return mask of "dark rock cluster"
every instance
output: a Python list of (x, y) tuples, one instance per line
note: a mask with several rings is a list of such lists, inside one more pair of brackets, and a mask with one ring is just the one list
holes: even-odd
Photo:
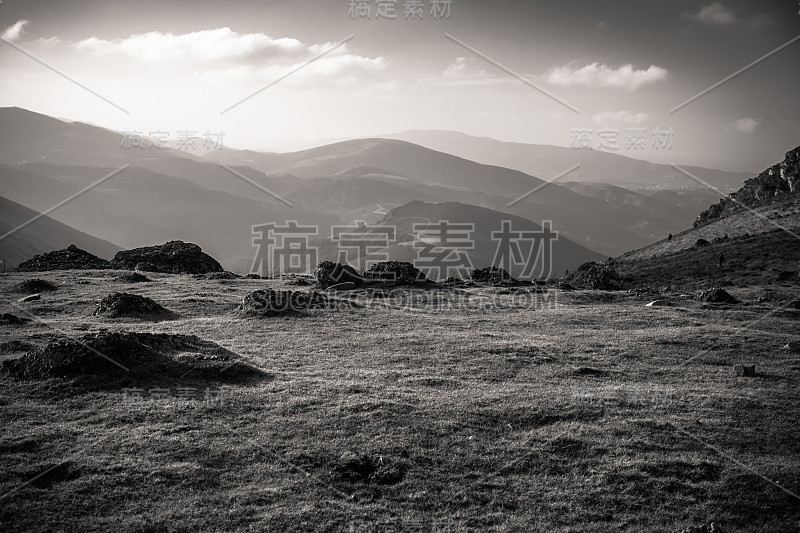
[(366, 273), (367, 277), (374, 280), (379, 280), (393, 283), (399, 285), (411, 285), (419, 283), (423, 283), (427, 282), (425, 274), (415, 267), (412, 263), (399, 261), (387, 261), (373, 264)]
[(596, 290), (620, 290), (622, 287), (622, 281), (621, 277), (612, 265), (608, 262), (589, 262), (579, 266), (571, 281), (576, 285), (580, 287)]
[(507, 271), (501, 268), (492, 266), (484, 268), (471, 270), (470, 279), (475, 282), (498, 284), (512, 284), (519, 283)]
[(170, 241), (165, 244), (120, 251), (115, 256), (111, 262), (111, 268), (177, 274), (205, 274), (213, 272), (223, 272), (223, 268), (214, 258), (203, 252), (198, 245), (181, 241)]
[(740, 189), (702, 212), (694, 223), (695, 228), (709, 223), (745, 208), (752, 208), (769, 204), (787, 197), (800, 194), (800, 146), (786, 153), (784, 161), (767, 169), (757, 176), (746, 181)]
[(735, 304), (740, 302), (738, 300), (723, 289), (718, 287), (715, 287), (701, 292), (697, 297), (698, 300), (709, 303), (722, 303)]
[(19, 265), (18, 270), (31, 272), (40, 271), (63, 270), (81, 270), (104, 269), (110, 268), (109, 262), (79, 248), (74, 245), (70, 245), (66, 249), (49, 252), (35, 256)]

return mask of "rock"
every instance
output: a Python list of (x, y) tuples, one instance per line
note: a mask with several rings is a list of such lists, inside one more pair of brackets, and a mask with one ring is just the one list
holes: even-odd
[(694, 243), (693, 248), (697, 249), (702, 248), (704, 248), (710, 246), (711, 244), (710, 242), (704, 239), (699, 239)]
[(320, 287), (324, 289), (337, 284), (349, 282), (359, 285), (364, 284), (364, 278), (353, 268), (348, 265), (343, 265), (338, 263), (334, 263), (330, 261), (323, 261), (318, 264), (315, 270), (314, 274)]
[(106, 316), (110, 318), (129, 317), (151, 320), (162, 320), (176, 318), (176, 314), (168, 310), (150, 298), (128, 293), (121, 293), (117, 292), (102, 299), (92, 314), (94, 316)]
[(118, 252), (110, 263), (112, 268), (176, 274), (205, 274), (213, 272), (223, 272), (223, 268), (215, 259), (203, 252), (198, 245), (181, 241), (171, 241), (161, 245), (125, 250)]
[(755, 369), (755, 365), (740, 365), (736, 364), (738, 365), (734, 365), (734, 370), (737, 376), (744, 377), (755, 377), (756, 373)]
[(94, 255), (78, 248), (74, 245), (71, 245), (63, 250), (54, 251), (35, 256), (31, 259), (20, 264), (18, 268), (19, 271), (40, 271), (63, 270), (75, 270), (106, 269), (110, 268), (109, 262)]
[(36, 293), (38, 294), (33, 294), (19, 299), (17, 303), (23, 303), (33, 301), (40, 300), (41, 298), (40, 294)]
[(573, 279), (576, 285), (595, 290), (620, 290), (622, 286), (621, 278), (615, 269), (608, 263), (600, 263), (591, 262), (580, 265)]
[(518, 280), (514, 279), (507, 271), (501, 268), (492, 266), (484, 268), (471, 270), (470, 279), (475, 282), (490, 283), (498, 284), (505, 283), (510, 283), (514, 284), (518, 283)]
[(20, 325), (30, 321), (30, 319), (23, 317), (19, 317), (15, 315), (8, 313), (0, 314), (0, 325)]
[(701, 292), (697, 297), (699, 300), (710, 303), (721, 303), (736, 304), (740, 302), (722, 288), (717, 287)]
[(671, 301), (667, 300), (657, 300), (651, 302), (645, 305), (650, 307), (657, 306), (672, 306), (674, 305)]
[(344, 282), (346, 283), (341, 283), (331, 286), (326, 289), (329, 291), (343, 291), (352, 290), (357, 288), (356, 284), (352, 282)]
[(48, 281), (41, 279), (36, 278), (32, 279), (26, 280), (14, 286), (13, 291), (26, 294), (31, 294), (45, 292), (51, 292), (57, 290), (58, 286)]
[(784, 346), (784, 349), (788, 350), (795, 353), (800, 353), (800, 342), (795, 341), (791, 341)]
[(118, 276), (114, 281), (129, 283), (149, 282), (153, 281), (141, 274), (137, 272), (127, 272)]
[(425, 274), (415, 267), (412, 263), (397, 261), (386, 261), (373, 264), (366, 273), (367, 278), (388, 282), (392, 282), (398, 285), (411, 285), (419, 283), (423, 283), (427, 282)]

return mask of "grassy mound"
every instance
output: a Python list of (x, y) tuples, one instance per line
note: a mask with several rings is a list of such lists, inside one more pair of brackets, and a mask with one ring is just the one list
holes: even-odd
[(193, 379), (206, 379), (238, 381), (263, 375), (262, 371), (235, 360), (237, 355), (214, 343), (189, 335), (158, 334), (127, 332), (103, 332), (85, 335), (81, 338), (64, 338), (53, 341), (42, 347), (29, 352), (17, 360), (7, 362), (3, 367), (10, 375), (23, 379), (78, 378), (93, 376), (104, 378), (133, 378), (151, 380), (180, 378), (190, 373)]
[(242, 316), (253, 317), (298, 316), (312, 309), (352, 309), (361, 308), (362, 306), (352, 301), (331, 298), (315, 291), (307, 292), (286, 290), (278, 291), (271, 289), (254, 291), (246, 296), (237, 308), (236, 313)]
[(58, 286), (49, 281), (37, 278), (26, 280), (14, 286), (13, 289), (15, 292), (27, 294), (34, 294), (44, 292), (50, 292), (58, 290)]
[(165, 308), (153, 300), (149, 298), (133, 294), (117, 292), (102, 299), (92, 314), (94, 316), (105, 316), (110, 318), (129, 317), (138, 318), (148, 320), (164, 320), (173, 319), (177, 317), (175, 313)]

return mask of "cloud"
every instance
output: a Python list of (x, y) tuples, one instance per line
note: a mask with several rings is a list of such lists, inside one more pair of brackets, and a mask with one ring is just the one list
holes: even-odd
[[(182, 34), (162, 33), (157, 31), (131, 35), (127, 38), (108, 40), (93, 37), (71, 44), (75, 49), (100, 54), (121, 54), (147, 61), (177, 61), (194, 60), (204, 62), (234, 62), (250, 63), (265, 59), (295, 59), (303, 57), (312, 57), (333, 46), (334, 42), (306, 45), (294, 38), (272, 38), (262, 33), (241, 34), (226, 27)], [(342, 53), (347, 49), (344, 44), (333, 53)]]
[(474, 58), (458, 57), (438, 75), (420, 80), (416, 85), (459, 86), (484, 86), (507, 82), (508, 78), (500, 77), (491, 74), (484, 68), (479, 67), (479, 62)]
[(697, 13), (684, 12), (683, 16), (702, 23), (717, 25), (727, 25), (734, 24), (738, 22), (736, 15), (726, 6), (721, 2), (715, 2), (701, 8)]
[[(361, 81), (366, 76), (370, 76), (385, 70), (387, 63), (382, 57), (372, 59), (350, 54), (326, 57), (307, 65), (305, 61), (284, 65), (272, 65), (262, 68), (252, 65), (240, 65), (227, 68), (199, 70), (194, 72), (196, 79), (223, 85), (240, 84), (255, 82), (265, 84), (276, 80), (296, 70), (298, 71), (281, 82), (297, 87), (316, 87), (323, 83), (340, 87), (351, 86)], [(394, 82), (376, 83), (372, 85), (380, 86), (384, 90), (389, 90)]]
[(645, 121), (650, 116), (646, 113), (641, 112), (635, 113), (625, 110), (623, 111), (603, 111), (596, 114), (591, 118), (596, 122), (602, 124), (612, 122), (621, 122), (633, 124), (639, 124)]
[(595, 62), (577, 69), (569, 66), (554, 67), (546, 74), (546, 78), (549, 83), (565, 86), (577, 85), (581, 86), (618, 88), (634, 90), (641, 86), (664, 80), (668, 75), (667, 69), (653, 65), (645, 70), (637, 70), (630, 64), (624, 65), (615, 70), (603, 64)]
[(741, 118), (743, 119), (736, 120), (733, 125), (733, 129), (740, 132), (745, 133), (752, 133), (757, 127), (761, 123), (761, 119), (747, 118)]
[(24, 29), (27, 24), (29, 24), (29, 21), (24, 19), (18, 21), (14, 24), (5, 29), (2, 35), (2, 39), (9, 41), (15, 41), (24, 33)]
[(262, 33), (238, 33), (226, 27), (179, 34), (154, 31), (111, 40), (92, 37), (67, 44), (71, 49), (103, 56), (122, 56), (152, 64), (162, 64), (188, 74), (196, 79), (218, 84), (246, 83), (268, 83), (298, 69), (285, 83), (300, 86), (324, 81), (327, 85), (348, 86), (362, 80), (364, 76), (385, 70), (387, 62), (383, 57), (372, 58), (361, 56), (349, 51), (346, 43), (313, 62), (309, 62), (338, 44), (333, 42), (305, 43), (293, 38), (274, 38)]

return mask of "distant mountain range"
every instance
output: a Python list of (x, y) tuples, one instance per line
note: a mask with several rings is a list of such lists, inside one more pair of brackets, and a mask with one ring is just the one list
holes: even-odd
[[(516, 170), (548, 180), (579, 163), (579, 168), (569, 174), (565, 179), (584, 183), (601, 183), (614, 185), (635, 191), (702, 189), (701, 185), (682, 174), (669, 165), (657, 164), (623, 155), (629, 152), (622, 148), (616, 151), (607, 151), (592, 149), (577, 149), (554, 146), (506, 142), (486, 137), (477, 137), (457, 132), (433, 130), (414, 130), (404, 132), (377, 136), (382, 138), (402, 140), (486, 164), (501, 166)], [(681, 166), (687, 171), (702, 178), (707, 183), (723, 191), (736, 191), (753, 174), (746, 172), (729, 172), (692, 166)]]
[[(248, 270), (254, 254), (251, 230), (253, 225), (292, 220), (318, 227), (319, 242), (325, 244), (332, 226), (362, 220), (376, 223), (393, 210), (414, 202), (472, 206), (526, 220), (537, 227), (544, 221), (552, 221), (553, 230), (582, 249), (576, 258), (618, 255), (686, 227), (711, 199), (707, 192), (684, 190), (644, 194), (606, 183), (582, 183), (571, 174), (558, 183), (549, 183), (519, 170), (480, 163), (401, 140), (383, 139), (350, 140), (299, 152), (281, 154), (225, 149), (201, 154), (167, 148), (126, 148), (122, 133), (76, 122), (67, 122), (18, 108), (0, 108), (0, 182), (3, 196), (26, 207), (41, 212), (123, 167), (128, 167), (49, 214), (53, 219), (126, 248), (155, 244), (177, 239), (197, 243), (229, 269)], [(624, 163), (636, 160), (615, 156)]]

